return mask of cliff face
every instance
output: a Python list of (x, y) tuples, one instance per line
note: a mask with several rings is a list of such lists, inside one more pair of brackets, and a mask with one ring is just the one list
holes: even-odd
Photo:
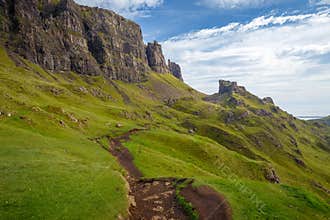
[(152, 70), (159, 73), (168, 73), (170, 72), (165, 60), (162, 50), (161, 45), (155, 41), (152, 43), (148, 43), (148, 44), (146, 48), (146, 52), (148, 60), (148, 63)]
[(78, 5), (72, 0), (0, 0), (0, 40), (5, 41), (8, 49), (50, 71), (72, 71), (80, 74), (95, 75), (103, 75), (110, 79), (121, 80), (127, 82), (139, 82), (145, 80), (148, 71), (152, 70), (158, 73), (171, 73), (182, 81), (181, 68), (175, 63), (166, 64), (161, 45), (155, 42), (144, 45), (140, 26), (108, 10), (87, 7)]
[(104, 75), (111, 79), (116, 79), (131, 82), (142, 81), (148, 68), (148, 67), (142, 35), (140, 27), (136, 24), (110, 11), (101, 9), (80, 6), (74, 3), (73, 0), (0, 0), (1, 12), (1, 34), (7, 41), (8, 46), (15, 52), (27, 59), (51, 71), (73, 71), (81, 74), (98, 75)]
[(182, 81), (183, 81), (183, 79), (181, 71), (181, 67), (177, 64), (168, 60), (168, 66), (171, 73), (177, 78)]

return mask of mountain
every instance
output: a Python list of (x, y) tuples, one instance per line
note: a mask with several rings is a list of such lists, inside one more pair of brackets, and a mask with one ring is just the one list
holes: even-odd
[(328, 117), (320, 118), (322, 119), (312, 120), (314, 122), (319, 122), (325, 124), (330, 125), (330, 116), (326, 116)]
[(73, 0), (63, 0), (59, 1), (43, 0), (31, 0), (23, 1), (1, 0), (1, 31), (8, 41), (6, 46), (16, 53), (50, 71), (73, 71), (80, 74), (97, 76), (102, 75), (110, 79), (116, 79), (128, 82), (136, 82), (143, 81), (147, 72), (150, 71), (149, 65), (158, 72), (170, 72), (167, 66), (162, 53), (161, 47), (157, 42), (151, 43), (145, 46), (143, 42), (141, 30), (139, 26), (133, 22), (122, 17), (110, 11), (96, 8), (90, 8), (77, 5)]
[(219, 80), (219, 91), (212, 95), (206, 95), (191, 88), (182, 81), (181, 68), (176, 64), (166, 60), (162, 53), (161, 45), (155, 42), (144, 45), (140, 29), (138, 25), (110, 11), (80, 6), (69, 0), (0, 0), (0, 144), (0, 195), (0, 219), (7, 219), (172, 219), (327, 219), (330, 214), (329, 208), (330, 154), (330, 127), (300, 120), (277, 107), (271, 98), (259, 98), (234, 82)]

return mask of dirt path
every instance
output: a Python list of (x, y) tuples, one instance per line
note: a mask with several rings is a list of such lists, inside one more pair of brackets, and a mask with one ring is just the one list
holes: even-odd
[[(189, 219), (188, 215), (179, 204), (177, 199), (176, 190), (179, 184), (185, 181), (186, 179), (169, 178), (153, 179), (144, 179), (142, 174), (133, 163), (133, 157), (130, 153), (127, 148), (122, 145), (122, 142), (129, 141), (130, 135), (142, 130), (140, 129), (134, 129), (116, 138), (109, 138), (110, 146), (108, 150), (112, 155), (116, 157), (119, 162), (128, 172), (127, 180), (130, 186), (129, 199), (130, 203), (129, 214), (129, 219), (134, 220), (184, 220)], [(199, 218), (205, 220), (230, 220), (232, 215), (230, 207), (227, 201), (218, 193), (209, 187), (208, 186), (194, 187), (190, 184), (181, 190), (180, 195), (184, 197), (186, 201), (190, 202), (199, 215)]]

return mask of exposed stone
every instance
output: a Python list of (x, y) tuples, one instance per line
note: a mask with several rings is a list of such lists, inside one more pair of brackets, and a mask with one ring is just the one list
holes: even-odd
[(160, 182), (159, 181), (155, 181), (151, 184), (154, 186), (160, 185), (159, 184)]
[(296, 132), (300, 130), (298, 128), (296, 125), (293, 121), (289, 121), (289, 126), (295, 130)]
[(298, 145), (297, 141), (294, 137), (290, 137), (290, 142), (294, 147), (298, 147)]
[(249, 112), (247, 111), (243, 112), (238, 118), (238, 120), (244, 119), (248, 117), (249, 116)]
[(312, 181), (312, 184), (316, 187), (320, 189), (328, 194), (330, 194), (330, 190), (326, 188), (322, 185), (319, 183), (315, 181)]
[(246, 89), (244, 87), (240, 86), (238, 86), (237, 82), (232, 82), (223, 80), (219, 80), (219, 93), (220, 95), (227, 94), (237, 93), (242, 95), (246, 93)]
[(91, 8), (77, 5), (73, 0), (61, 0), (57, 1), (41, 0), (20, 0), (16, 1), (8, 0), (1, 0), (3, 7), (0, 7), (0, 14), (4, 14), (4, 18), (0, 30), (2, 36), (7, 36), (8, 45), (8, 49), (12, 50), (27, 59), (37, 64), (50, 71), (73, 71), (80, 74), (95, 75), (103, 75), (108, 78), (122, 80), (128, 82), (134, 82), (143, 80), (148, 69), (144, 43), (139, 25), (118, 15), (111, 11), (97, 8)]
[(300, 159), (295, 157), (294, 156), (294, 160), (299, 166), (306, 167), (306, 164), (304, 163), (305, 162)]
[(125, 220), (125, 219), (120, 213), (117, 217), (118, 220)]
[(269, 112), (263, 109), (258, 109), (254, 110), (254, 113), (259, 116), (269, 116), (273, 115)]
[(168, 67), (171, 73), (177, 78), (182, 81), (183, 81), (183, 79), (181, 71), (181, 67), (177, 64), (168, 60)]
[(78, 91), (82, 93), (87, 94), (88, 92), (88, 91), (85, 87), (81, 86), (83, 87), (79, 87)]
[(274, 102), (272, 98), (270, 97), (266, 97), (262, 99), (263, 103), (266, 104), (273, 104), (274, 106)]
[(280, 183), (280, 179), (277, 175), (274, 169), (272, 168), (267, 168), (269, 169), (265, 169), (265, 178), (272, 183)]
[(235, 114), (233, 112), (229, 111), (228, 111), (226, 115), (225, 120), (226, 123), (230, 123), (234, 121), (235, 121)]
[(129, 202), (129, 203), (132, 207), (136, 207), (136, 203), (135, 198), (134, 196), (128, 196)]
[(244, 102), (243, 101), (233, 97), (230, 97), (228, 100), (228, 104), (235, 106), (240, 106), (244, 105)]
[(159, 199), (159, 196), (157, 195), (154, 195), (147, 197), (142, 200), (144, 201), (155, 200)]
[(69, 113), (68, 115), (67, 113), (67, 115), (72, 122), (77, 123), (80, 121), (76, 118), (75, 117), (74, 115)]
[(60, 120), (59, 122), (62, 127), (66, 127), (66, 125), (64, 121)]
[(152, 209), (152, 210), (156, 212), (163, 212), (164, 210), (165, 209), (161, 206), (158, 206)]
[(154, 43), (148, 43), (147, 47), (146, 48), (146, 52), (148, 63), (152, 70), (158, 73), (169, 73), (170, 71), (167, 65), (163, 54), (161, 45), (156, 41), (152, 42)]
[(280, 108), (277, 106), (271, 106), (271, 111), (274, 113), (279, 113), (280, 112)]
[(296, 149), (294, 150), (297, 154), (302, 155), (302, 153), (300, 149)]
[[(0, 34), (8, 50), (17, 54), (49, 71), (56, 72), (68, 72), (72, 71), (81, 74), (95, 76), (102, 75), (109, 79), (121, 80), (127, 82), (143, 82), (147, 78), (147, 74), (151, 69), (159, 73), (169, 73), (170, 71), (163, 55), (161, 45), (156, 42), (150, 43), (146, 46), (143, 41), (141, 29), (139, 25), (109, 10), (80, 6), (72, 0), (59, 0), (55, 1), (47, 0), (0, 0), (0, 6)], [(171, 70), (174, 76), (182, 80), (180, 65), (170, 62)], [(62, 91), (56, 90), (50, 90), (56, 96), (61, 95)], [(87, 93), (87, 89), (80, 87), (77, 92)]]
[(43, 110), (39, 107), (37, 106), (33, 106), (35, 107), (32, 107), (32, 110), (35, 112), (40, 112)]
[(150, 219), (153, 220), (166, 220), (166, 218), (161, 216), (154, 216)]
[(116, 127), (119, 128), (123, 127), (123, 125), (119, 123), (118, 124), (117, 122)]

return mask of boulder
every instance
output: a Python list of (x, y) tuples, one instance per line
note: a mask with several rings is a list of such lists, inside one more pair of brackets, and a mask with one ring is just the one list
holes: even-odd
[(274, 169), (275, 168), (268, 168), (266, 169), (265, 170), (265, 177), (269, 182), (278, 184), (279, 182), (280, 184), (280, 179), (277, 175)]

